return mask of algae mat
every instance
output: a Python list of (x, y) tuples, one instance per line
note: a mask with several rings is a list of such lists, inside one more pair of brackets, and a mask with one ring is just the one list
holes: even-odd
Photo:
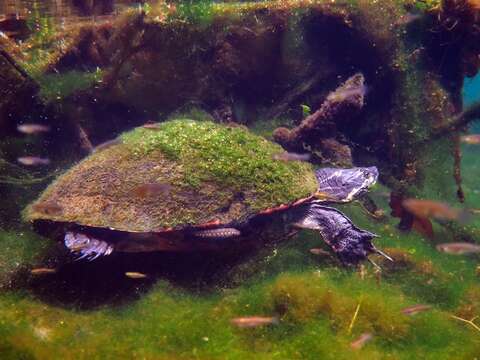
[[(480, 334), (475, 327), (452, 316), (469, 320), (480, 310), (480, 288), (476, 271), (478, 258), (460, 258), (437, 253), (432, 245), (417, 235), (400, 233), (395, 227), (395, 220), (374, 222), (364, 214), (360, 207), (353, 204), (341, 208), (359, 225), (379, 233), (378, 245), (390, 252), (396, 260), (395, 265), (382, 264), (384, 270), (381, 277), (368, 265), (363, 272), (343, 269), (334, 260), (313, 255), (308, 250), (322, 243), (313, 233), (303, 233), (290, 241), (232, 263), (207, 281), (205, 274), (212, 272), (208, 261), (191, 258), (177, 265), (197, 264), (194, 272), (168, 269), (174, 260), (165, 258), (157, 273), (151, 272), (146, 279), (129, 279), (124, 276), (124, 271), (154, 269), (158, 257), (122, 262), (111, 259), (104, 263), (77, 263), (64, 266), (56, 273), (39, 277), (29, 275), (28, 269), (34, 266), (51, 266), (43, 248), (23, 252), (17, 250), (43, 241), (27, 232), (21, 238), (13, 233), (2, 233), (1, 245), (9, 243), (3, 255), (18, 264), (10, 277), (14, 282), (4, 288), (0, 300), (0, 350), (4, 358), (166, 358), (232, 359), (249, 358), (282, 359), (300, 358), (304, 359), (391, 358), (472, 359), (480, 353)], [(251, 329), (238, 329), (231, 324), (231, 318), (251, 315), (278, 316), (279, 324)], [(409, 317), (402, 313), (402, 309), (415, 304), (430, 304), (432, 309)], [(372, 334), (372, 340), (359, 350), (353, 350), (349, 344), (364, 333)], [(387, 206), (381, 195), (385, 189), (379, 188), (372, 194), (383, 208)]]

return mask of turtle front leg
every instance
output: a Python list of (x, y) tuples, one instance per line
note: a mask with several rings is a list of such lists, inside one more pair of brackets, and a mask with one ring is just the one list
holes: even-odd
[(337, 255), (342, 263), (346, 265), (357, 265), (360, 261), (368, 260), (368, 255), (372, 253), (378, 253), (393, 261), (390, 257), (379, 250), (373, 245), (372, 240), (376, 235), (368, 231), (360, 229), (353, 224), (342, 212), (334, 208), (322, 205), (318, 202), (312, 202), (306, 210), (305, 215), (293, 225), (318, 231), (324, 240), (332, 249)]
[(110, 255), (113, 251), (113, 246), (104, 241), (93, 238), (84, 234), (71, 232), (67, 232), (65, 235), (64, 242), (65, 246), (73, 253), (77, 255), (81, 255), (76, 259), (79, 260), (85, 258), (90, 261), (102, 256)]

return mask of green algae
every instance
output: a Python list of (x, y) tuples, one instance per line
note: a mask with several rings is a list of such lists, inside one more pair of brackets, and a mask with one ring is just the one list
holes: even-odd
[(186, 181), (189, 185), (200, 186), (203, 182), (215, 181), (232, 188), (236, 191), (244, 191), (247, 187), (254, 185), (253, 199), (247, 199), (254, 210), (266, 209), (273, 198), (278, 198), (280, 202), (286, 203), (309, 195), (317, 187), (312, 184), (312, 168), (308, 165), (300, 163), (282, 163), (274, 159), (274, 155), (283, 152), (281, 147), (249, 132), (245, 129), (240, 127), (225, 127), (209, 122), (196, 122), (189, 120), (174, 120), (163, 124), (155, 131), (141, 128), (122, 136), (126, 146), (132, 148), (134, 155), (140, 157), (146, 156), (152, 151), (160, 149), (165, 155), (178, 163), (187, 173)]
[(68, 96), (77, 91), (84, 90), (101, 81), (102, 76), (102, 72), (98, 67), (96, 71), (90, 72), (71, 71), (60, 74), (45, 74), (37, 78), (40, 88), (40, 95), (45, 101), (60, 100)]
[[(305, 231), (289, 241), (265, 249), (231, 269), (229, 276), (202, 290), (180, 287), (173, 282), (156, 279), (153, 286), (135, 300), (119, 306), (102, 306), (88, 311), (45, 304), (28, 291), (0, 294), (0, 333), (4, 334), (1, 346), (15, 356), (41, 357), (54, 351), (59, 358), (119, 357), (224, 359), (257, 358), (265, 359), (288, 358), (316, 359), (320, 356), (327, 359), (383, 359), (387, 354), (394, 359), (412, 359), (420, 357), (427, 359), (471, 359), (478, 352), (480, 341), (474, 329), (450, 316), (466, 316), (476, 309), (469, 307), (477, 297), (472, 289), (477, 280), (475, 273), (476, 260), (466, 257), (454, 257), (436, 252), (434, 245), (414, 233), (406, 234), (397, 231), (395, 219), (372, 220), (358, 206), (353, 204), (340, 207), (356, 224), (380, 235), (374, 242), (378, 248), (396, 248), (395, 259), (400, 251), (408, 255), (408, 266), (392, 269), (386, 268), (380, 277), (368, 265), (364, 275), (352, 269), (343, 269), (336, 261), (309, 254), (309, 248), (323, 246), (322, 241), (316, 233)], [(252, 315), (279, 316), (279, 324), (257, 329), (238, 329), (231, 325), (230, 318)], [(401, 313), (403, 308), (420, 303), (432, 304), (432, 310), (409, 317)], [(354, 352), (349, 344), (364, 332), (373, 333), (373, 339), (360, 350)], [(386, 209), (386, 200), (374, 195), (380, 207)], [(358, 305), (358, 315), (352, 326), (352, 318)], [(379, 194), (386, 189), (379, 185)]]
[[(315, 257), (308, 250), (323, 243), (315, 233), (305, 232), (288, 242), (261, 252), (252, 258), (232, 268), (231, 278), (201, 292), (161, 280), (137, 299), (118, 307), (107, 306), (87, 311), (67, 306), (59, 307), (37, 298), (34, 292), (18, 291), (0, 294), (0, 352), (8, 358), (46, 358), (54, 354), (58, 358), (133, 358), (178, 359), (192, 358), (329, 359), (453, 359), (470, 359), (478, 357), (480, 346), (476, 330), (449, 317), (454, 313), (469, 319), (478, 314), (476, 290), (478, 257), (458, 257), (438, 253), (433, 246), (438, 242), (455, 240), (458, 233), (451, 234), (435, 224), (436, 240), (429, 241), (414, 233), (401, 233), (396, 228), (397, 219), (372, 220), (354, 205), (348, 205), (341, 208), (357, 225), (381, 235), (375, 241), (376, 247), (389, 249), (404, 261), (391, 269), (382, 263), (385, 272), (379, 278), (369, 266), (364, 279), (354, 270), (345, 270), (334, 260)], [(428, 170), (427, 180), (417, 193), (441, 199), (451, 191), (452, 186), (445, 180), (445, 173), (451, 174), (449, 156), (444, 150), (451, 147), (442, 141), (430, 147), (423, 158), (435, 155), (420, 165)], [(280, 325), (260, 329), (246, 330), (233, 328), (229, 321), (233, 316), (280, 315)], [(421, 112), (405, 111), (412, 116), (401, 115), (400, 136), (410, 137), (410, 131), (424, 139), (426, 135)], [(410, 101), (419, 95), (416, 87), (422, 80), (410, 78), (403, 88), (398, 104), (408, 103), (408, 108), (414, 110), (423, 103), (417, 100), (412, 107)], [(480, 198), (476, 192), (476, 172), (470, 168), (465, 183), (468, 205), (475, 208)], [(160, 147), (174, 160), (184, 159), (181, 150), (190, 140), (181, 138), (175, 143), (161, 143)], [(401, 308), (418, 303), (430, 303), (434, 310), (409, 318), (400, 313)], [(192, 165), (182, 176), (181, 181), (188, 187), (198, 187), (204, 179)], [(349, 344), (365, 331), (374, 333), (374, 339), (358, 352), (351, 350)], [(229, 167), (219, 166), (213, 172), (232, 186)], [(159, 145), (146, 142), (144, 146), (136, 149), (139, 156)], [(360, 304), (359, 316), (350, 333), (348, 329), (356, 308)], [(255, 130), (268, 136), (271, 127), (259, 125)], [(388, 205), (384, 198), (377, 202), (388, 214)], [(249, 6), (260, 8), (262, 4), (234, 4), (240, 8)], [(416, 4), (436, 5), (436, 1), (417, 1)], [(474, 229), (479, 222), (476, 217), (470, 226)], [(234, 9), (222, 4), (213, 8)], [(15, 242), (13, 234), (6, 243)], [(467, 161), (471, 166), (474, 159), (470, 157)], [(378, 192), (389, 190), (379, 186)], [(214, 146), (207, 149), (214, 153)]]
[(12, 285), (12, 281), (20, 271), (24, 271), (28, 268), (40, 263), (47, 253), (51, 246), (51, 242), (47, 239), (42, 238), (28, 230), (21, 231), (0, 231), (0, 245), (2, 249), (0, 256), (0, 288), (7, 287)]
[[(238, 220), (262, 210), (310, 196), (317, 188), (317, 182), (311, 164), (274, 160), (274, 155), (284, 152), (281, 147), (240, 127), (229, 127), (205, 121), (200, 122), (186, 119), (178, 119), (159, 124), (155, 130), (141, 127), (124, 134), (108, 148), (95, 152), (61, 176), (48, 187), (33, 206), (27, 208), (23, 216), (29, 221), (42, 219), (129, 231), (148, 232), (188, 224), (203, 224), (215, 219), (225, 223)], [(137, 195), (139, 186), (152, 183), (166, 183), (172, 186), (168, 196), (146, 197)], [(49, 214), (35, 208), (40, 204), (53, 202), (63, 210), (53, 214)]]

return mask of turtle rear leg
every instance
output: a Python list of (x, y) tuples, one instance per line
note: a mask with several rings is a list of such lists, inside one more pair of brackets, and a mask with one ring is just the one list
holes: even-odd
[(114, 249), (112, 245), (104, 241), (88, 236), (84, 234), (71, 232), (67, 232), (65, 235), (64, 242), (65, 246), (73, 253), (80, 256), (76, 259), (79, 260), (85, 258), (90, 261), (95, 259), (101, 256), (105, 256), (111, 254)]
[(368, 231), (360, 229), (353, 224), (343, 213), (334, 208), (322, 205), (318, 202), (313, 202), (306, 210), (304, 216), (298, 221), (293, 224), (300, 227), (319, 231), (323, 239), (332, 249), (343, 263), (347, 265), (355, 265), (364, 260), (368, 260), (368, 255), (372, 253), (377, 253), (384, 256), (388, 259), (393, 261), (390, 257), (379, 250), (373, 245), (372, 240), (376, 235)]

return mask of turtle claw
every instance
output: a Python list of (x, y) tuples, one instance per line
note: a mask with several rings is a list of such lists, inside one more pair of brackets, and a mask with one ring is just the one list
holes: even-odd
[(382, 270), (381, 267), (372, 260), (369, 258), (366, 259), (376, 268), (374, 269), (378, 269), (376, 270), (380, 271)]
[(65, 246), (73, 253), (80, 256), (75, 259), (75, 261), (86, 259), (91, 262), (101, 256), (105, 256), (111, 254), (113, 251), (113, 246), (104, 241), (96, 239), (80, 233), (67, 232), (65, 235), (64, 242)]
[(392, 262), (394, 262), (394, 259), (392, 258), (388, 255), (382, 251), (374, 247), (373, 251), (378, 254), (384, 257), (388, 260)]

